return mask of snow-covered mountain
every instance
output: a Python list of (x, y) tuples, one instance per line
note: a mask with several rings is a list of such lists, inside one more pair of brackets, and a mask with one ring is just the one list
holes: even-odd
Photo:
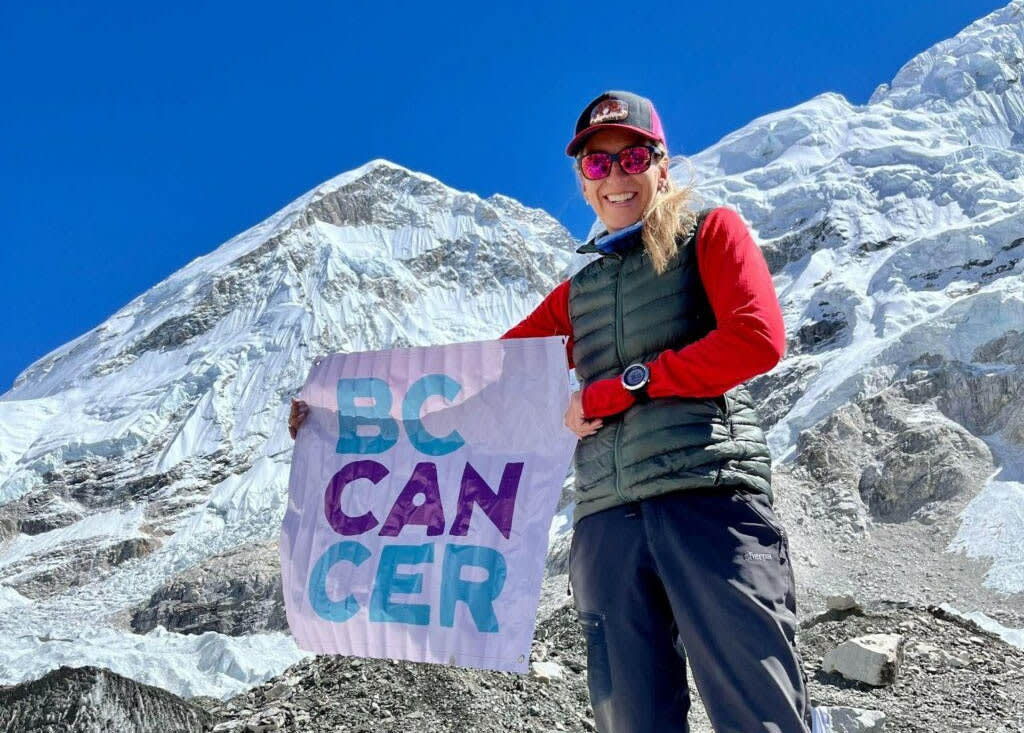
[[(25, 369), (0, 404), (0, 611), (17, 607), (17, 613), (0, 613), (0, 683), (36, 676), (60, 661), (94, 662), (179, 693), (228, 694), (301, 657), (289, 638), (280, 633), (242, 638), (125, 633), (118, 617), (146, 601), (164, 580), (223, 551), (276, 537), (284, 511), (292, 443), (286, 428), (287, 411), (317, 354), (495, 338), (573, 269), (575, 242), (551, 216), (498, 194), (487, 199), (448, 188), (435, 179), (384, 160), (374, 160), (319, 186), (267, 220), (191, 263), (128, 304), (101, 325)], [(171, 656), (168, 664), (145, 664), (148, 655)]]
[[(321, 184), (270, 218), (187, 265), (82, 336), (27, 367), (0, 403), (0, 685), (33, 679), (61, 663), (94, 664), (183, 695), (227, 696), (276, 674), (303, 655), (271, 619), (274, 542), (284, 509), (291, 444), (285, 425), (288, 408), (316, 354), (494, 338), (532, 309), (553, 286), (584, 264), (571, 237), (550, 215), (498, 194), (484, 199), (382, 159)], [(673, 176), (694, 185), (704, 205), (728, 204), (747, 220), (772, 269), (790, 337), (786, 357), (773, 371), (752, 381), (776, 461), (777, 507), (792, 536), (802, 613), (812, 613), (829, 591), (931, 599), (1000, 620), (1009, 639), (1024, 619), (1024, 210), (1024, 1), (1016, 0), (910, 60), (862, 106), (831, 92), (758, 118), (689, 159), (673, 160)], [(554, 526), (551, 573), (560, 571), (568, 538), (566, 513)]]
[(857, 106), (830, 92), (800, 105), (758, 118), (692, 158), (702, 194), (736, 208), (753, 227), (772, 270), (786, 319), (790, 347), (783, 363), (751, 385), (761, 398), (772, 450), (784, 479), (802, 477), (807, 497), (790, 507), (790, 518), (809, 513), (809, 503), (825, 499), (824, 515), (847, 514), (856, 528), (874, 527), (886, 535), (914, 513), (941, 538), (939, 508), (963, 510), (952, 547), (994, 561), (985, 571), (985, 588), (1018, 596), (1024, 589), (1024, 483), (1024, 151), (1024, 3), (1013, 2), (906, 62), (890, 83), (879, 85), (866, 105)]

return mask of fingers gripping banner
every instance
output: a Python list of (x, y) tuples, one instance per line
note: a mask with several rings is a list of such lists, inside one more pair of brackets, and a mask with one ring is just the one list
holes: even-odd
[(526, 672), (548, 542), (548, 531), (577, 438), (562, 422), (569, 399), (564, 337), (487, 341), (327, 356), (314, 365), (300, 395), (311, 409), (296, 438), (280, 544), (283, 583), (288, 623), (299, 646), (313, 652), (422, 661), (517, 672)]

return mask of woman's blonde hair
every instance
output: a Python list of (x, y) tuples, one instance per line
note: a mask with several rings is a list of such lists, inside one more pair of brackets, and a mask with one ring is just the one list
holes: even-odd
[[(689, 160), (679, 157), (688, 166), (690, 174), (689, 182), (682, 186), (676, 183), (671, 175), (667, 176), (665, 188), (656, 190), (642, 216), (644, 224), (642, 238), (645, 249), (657, 274), (661, 275), (678, 252), (678, 242), (690, 234), (696, 222), (697, 211), (690, 205), (700, 199), (693, 186), (694, 170)], [(669, 156), (662, 142), (652, 142), (658, 153), (658, 159), (651, 165), (661, 165), (661, 159)], [(573, 163), (575, 172), (581, 176), (578, 156)]]
[[(696, 222), (697, 213), (690, 204), (698, 198), (692, 184), (694, 170), (689, 160), (683, 159), (689, 168), (691, 181), (682, 186), (677, 185), (671, 175), (666, 176), (665, 190), (656, 190), (642, 216), (644, 224), (642, 237), (645, 249), (657, 274), (662, 274), (676, 255), (680, 239), (690, 234)], [(669, 157), (663, 143), (657, 142), (654, 147), (661, 153), (658, 162), (660, 166), (661, 157)]]

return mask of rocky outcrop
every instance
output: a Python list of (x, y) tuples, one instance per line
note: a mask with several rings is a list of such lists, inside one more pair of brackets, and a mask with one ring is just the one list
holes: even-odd
[(799, 260), (807, 255), (822, 249), (841, 249), (849, 239), (849, 233), (844, 222), (828, 218), (823, 218), (817, 222), (806, 225), (803, 219), (793, 222), (788, 231), (781, 229), (778, 233), (771, 227), (762, 227), (759, 233), (762, 238), (767, 238), (782, 235), (772, 241), (762, 244), (761, 249), (772, 275), (777, 274), (788, 264)]
[(190, 457), (165, 472), (151, 473), (143, 470), (158, 457), (161, 449), (173, 436), (171, 430), (166, 434), (131, 454), (131, 460), (114, 460), (90, 457), (68, 462), (44, 474), (44, 484), (42, 488), (21, 498), (15, 505), (29, 504), (27, 509), (9, 510), (7, 506), (0, 508), (0, 517), (19, 511), (21, 532), (37, 534), (27, 522), (38, 517), (44, 522), (41, 531), (65, 525), (90, 512), (145, 502), (159, 502), (168, 494), (170, 487), (175, 486), (174, 496), (161, 503), (160, 510), (151, 512), (158, 518), (165, 518), (195, 505), (205, 493), (193, 497), (178, 483), (193, 476), (212, 486), (232, 473), (244, 471), (245, 467), (233, 464), (227, 451), (221, 449), (207, 456)]
[(268, 631), (287, 630), (277, 540), (257, 545), (246, 545), (210, 558), (198, 566), (173, 577), (158, 588), (144, 607), (137, 609), (132, 616), (131, 626), (137, 633), (145, 633), (160, 625), (168, 630), (188, 634), (200, 634), (212, 630), (227, 635), (241, 635)]
[(979, 347), (973, 355), (974, 363), (945, 360), (938, 356), (926, 355), (908, 366), (909, 373), (904, 388), (908, 399), (918, 403), (932, 401), (943, 414), (977, 435), (987, 435), (1002, 431), (1011, 443), (1024, 446), (1024, 335), (1016, 331), (1010, 331), (1005, 335)]
[(60, 667), (37, 680), (10, 687), (0, 687), (0, 730), (23, 733), (150, 733), (199, 733), (210, 728), (210, 717), (204, 710), (162, 689), (139, 683), (104, 669), (93, 667)]
[(27, 560), (19, 565), (0, 569), (0, 581), (13, 588), (23, 596), (35, 599), (50, 597), (70, 588), (89, 583), (123, 563), (152, 553), (161, 544), (157, 538), (146, 536), (138, 536), (121, 539), (104, 537), (81, 541), (71, 538), (57, 546), (28, 556)]
[(837, 342), (839, 336), (847, 331), (848, 325), (842, 315), (837, 313), (832, 313), (823, 318), (803, 324), (797, 330), (795, 339), (789, 343), (786, 350), (796, 353), (821, 351), (826, 347), (846, 346), (848, 342)]
[(760, 417), (763, 429), (767, 431), (786, 415), (798, 399), (802, 396), (813, 379), (820, 372), (821, 366), (820, 361), (813, 354), (788, 359), (769, 372), (752, 379), (747, 385)]
[(947, 499), (963, 492), (975, 494), (992, 470), (992, 457), (987, 445), (961, 425), (949, 419), (908, 380), (899, 382), (870, 397), (848, 403), (799, 436), (797, 442), (797, 460), (824, 489), (835, 494), (834, 506), (850, 515), (853, 522), (864, 527), (863, 509), (875, 518), (890, 521), (904, 521), (930, 502)]
[(0, 509), (0, 543), (18, 534), (35, 535), (70, 525), (84, 517), (80, 506), (75, 502), (65, 500), (49, 491), (31, 492), (13, 502), (3, 505)]

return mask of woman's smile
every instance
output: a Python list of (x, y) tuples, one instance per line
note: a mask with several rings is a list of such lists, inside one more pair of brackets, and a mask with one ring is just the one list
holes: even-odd
[(636, 202), (636, 194), (635, 190), (630, 192), (627, 192), (611, 194), (605, 194), (604, 197), (612, 206), (626, 208), (632, 205)]

